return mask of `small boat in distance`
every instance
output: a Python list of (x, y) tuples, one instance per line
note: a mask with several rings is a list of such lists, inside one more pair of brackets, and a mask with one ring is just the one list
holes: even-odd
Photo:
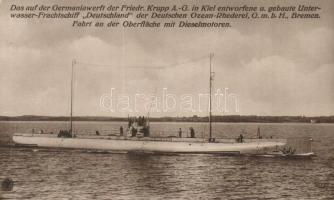
[(318, 123), (320, 122), (316, 119), (312, 119), (311, 118), (310, 123), (315, 124), (313, 123)]
[(213, 74), (212, 69), (212, 60), (213, 54), (210, 54), (210, 67), (209, 88), (210, 92), (209, 99), (209, 138), (195, 138), (194, 133), (188, 138), (166, 137), (150, 137), (150, 126), (149, 117), (145, 118), (140, 118), (140, 120), (129, 118), (127, 132), (120, 131), (120, 135), (116, 136), (105, 136), (101, 135), (97, 132), (95, 136), (79, 135), (75, 135), (73, 131), (73, 71), (76, 63), (74, 59), (72, 63), (71, 86), (71, 94), (70, 129), (67, 131), (62, 131), (58, 134), (14, 133), (13, 140), (16, 145), (39, 147), (56, 148), (83, 149), (131, 153), (131, 152), (150, 153), (176, 153), (207, 154), (238, 155), (255, 155), (278, 156), (310, 156), (314, 155), (311, 148), (311, 142), (310, 138), (298, 138), (297, 146), (292, 144), (289, 139), (263, 139), (260, 133), (260, 129), (258, 129), (258, 138), (254, 139), (245, 139), (242, 134), (237, 138), (228, 139), (224, 138), (216, 138), (212, 136), (212, 120), (211, 103)]

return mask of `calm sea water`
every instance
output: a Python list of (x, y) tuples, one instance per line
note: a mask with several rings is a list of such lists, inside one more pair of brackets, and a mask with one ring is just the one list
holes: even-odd
[[(242, 132), (246, 137), (255, 137), (257, 128), (261, 126), (261, 133), (266, 137), (282, 138), (298, 136), (309, 136), (314, 139), (313, 150), (318, 156), (310, 159), (267, 158), (261, 157), (245, 157), (241, 156), (231, 157), (212, 155), (143, 155), (102, 153), (80, 150), (63, 150), (8, 147), (11, 143), (10, 136), (15, 132), (31, 132), (32, 129), (57, 132), (68, 127), (68, 123), (60, 122), (0, 122), (0, 181), (9, 176), (15, 181), (13, 191), (2, 194), (5, 199), (164, 199), (334, 199), (334, 124), (294, 124), (286, 123), (282, 124), (228, 123), (222, 123), (214, 124), (214, 136), (227, 138), (236, 137)], [(197, 136), (205, 136), (208, 129), (207, 124), (195, 123), (152, 123), (152, 134), (162, 136), (177, 135), (178, 128), (182, 128), (186, 135), (186, 131), (191, 126), (195, 128)], [(110, 122), (75, 122), (75, 128), (79, 134), (94, 134), (97, 129), (103, 134), (117, 133), (120, 125), (126, 126), (126, 123)]]

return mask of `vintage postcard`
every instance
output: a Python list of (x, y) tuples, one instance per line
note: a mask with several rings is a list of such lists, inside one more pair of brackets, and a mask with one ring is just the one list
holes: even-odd
[(0, 199), (41, 199), (45, 200), (70, 199), (295, 199), (334, 199), (334, 0), (263, 1), (221, 0), (200, 1), (188, 0), (172, 1), (154, 0), (96, 1), (54, 0), (0, 0)]

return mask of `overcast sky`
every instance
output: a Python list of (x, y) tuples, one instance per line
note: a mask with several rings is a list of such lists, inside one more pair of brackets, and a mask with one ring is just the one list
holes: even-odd
[[(214, 114), (269, 115), (304, 115), (308, 116), (327, 115), (334, 115), (334, 28), (334, 1), (293, 1), (302, 3), (318, 5), (322, 8), (320, 20), (289, 20), (285, 21), (273, 20), (249, 21), (241, 20), (231, 21), (232, 28), (224, 29), (124, 29), (72, 28), (70, 21), (26, 20), (10, 19), (8, 10), (11, 4), (20, 4), (27, 1), (0, 1), (0, 115), (69, 115), (70, 75), (72, 58), (82, 63), (93, 63), (107, 66), (76, 64), (74, 102), (74, 115), (127, 116), (127, 112), (111, 112), (102, 109), (100, 105), (101, 96), (110, 92), (110, 88), (115, 88), (115, 93), (133, 95), (137, 93), (154, 94), (161, 97), (163, 88), (167, 88), (169, 93), (174, 94), (178, 98), (186, 94), (195, 96), (208, 91), (209, 61), (209, 53), (215, 53), (212, 62), (215, 73), (213, 90), (228, 88), (229, 92), (238, 96), (239, 109), (237, 113), (231, 106), (228, 112), (214, 111)], [(166, 113), (162, 112), (151, 113), (154, 116), (206, 115), (206, 113), (188, 112), (175, 110)], [(245, 1), (233, 1), (233, 5), (245, 5)], [(258, 2), (275, 5), (277, 1), (258, 1)], [(232, 5), (226, 1), (216, 1), (223, 5)], [(76, 5), (67, 0), (67, 5)], [(29, 1), (33, 5), (38, 1)], [(260, 5), (253, 1), (252, 5)], [(183, 2), (192, 4), (191, 1)]]

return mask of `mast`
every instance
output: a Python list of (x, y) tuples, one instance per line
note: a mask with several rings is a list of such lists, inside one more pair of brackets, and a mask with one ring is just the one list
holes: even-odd
[(212, 82), (213, 78), (212, 67), (212, 59), (213, 55), (214, 54), (210, 53), (210, 69), (209, 88), (210, 93), (209, 98), (209, 141), (213, 140), (212, 139)]
[(73, 82), (74, 76), (74, 67), (76, 63), (76, 60), (74, 59), (72, 60), (71, 73), (71, 87), (70, 102), (70, 133), (73, 138), (73, 132), (72, 134), (73, 126), (73, 118), (72, 120), (73, 116), (73, 90), (74, 90), (73, 86), (74, 80)]

